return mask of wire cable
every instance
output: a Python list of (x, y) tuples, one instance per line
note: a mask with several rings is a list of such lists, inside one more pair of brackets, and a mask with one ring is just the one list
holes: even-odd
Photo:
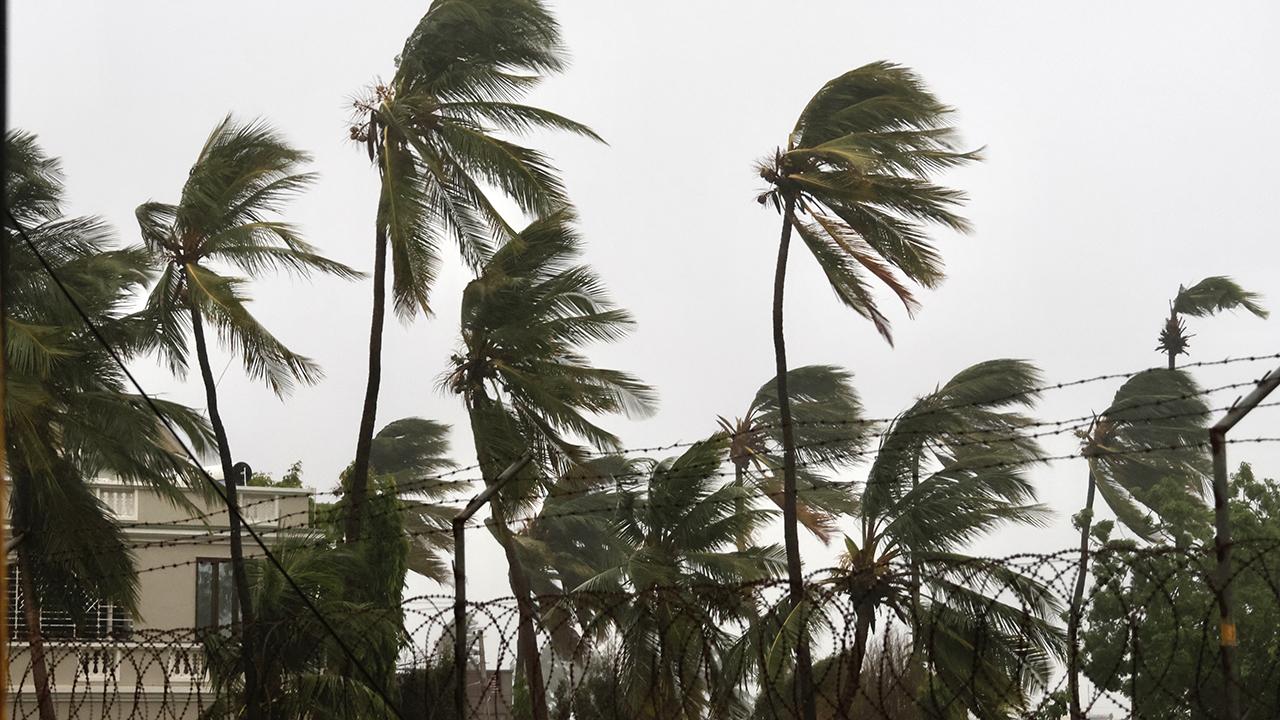
[[(375, 690), (388, 708), (401, 720), (406, 720), (387, 692), (358, 658), (354, 652), (275, 556), (251, 525), (247, 524), (237, 508), (228, 501), (225, 491), (204, 469), (185, 440), (139, 382), (66, 286), (7, 205), (4, 211), (14, 228), (85, 324), (87, 328), (121, 370), (150, 410), (155, 414), (201, 475), (239, 520), (272, 565), (286, 581), (337, 644), (349, 661), (358, 668), (369, 686)], [(182, 470), (174, 457), (175, 469)]]

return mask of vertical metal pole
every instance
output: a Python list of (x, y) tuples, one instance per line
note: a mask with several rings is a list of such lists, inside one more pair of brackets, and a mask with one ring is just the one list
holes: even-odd
[(1236, 663), (1237, 632), (1233, 617), (1233, 599), (1231, 563), (1232, 545), (1229, 514), (1229, 479), (1226, 453), (1227, 433), (1265, 398), (1280, 385), (1280, 367), (1264, 375), (1250, 393), (1236, 403), (1209, 431), (1214, 473), (1215, 544), (1217, 565), (1214, 590), (1220, 613), (1220, 656), (1224, 682), (1225, 698), (1225, 720), (1240, 720), (1239, 682)]
[(7, 314), (6, 296), (8, 291), (6, 276), (8, 269), (7, 238), (0, 238), (0, 584), (0, 640), (0, 720), (6, 720), (8, 716), (9, 656), (9, 639), (8, 626), (10, 585), (8, 578), (9, 526), (7, 507), (10, 499), (7, 466), (6, 404), (7, 400), (7, 346), (6, 342)]
[(1216, 586), (1214, 590), (1220, 613), (1220, 655), (1225, 689), (1225, 720), (1239, 720), (1239, 690), (1235, 661), (1237, 641), (1236, 630), (1232, 614), (1233, 602), (1233, 590), (1231, 584), (1231, 560), (1232, 546), (1229, 516), (1229, 496), (1225, 433), (1216, 427), (1209, 432), (1213, 458), (1214, 480), (1213, 487), (1216, 531), (1215, 544), (1217, 560)]
[(456, 720), (464, 720), (467, 706), (466, 689), (467, 629), (465, 551), (465, 523), (507, 483), (519, 473), (533, 458), (533, 451), (527, 451), (510, 465), (451, 520), (455, 548), (454, 569), (455, 595), (454, 612), (455, 705)]
[(466, 707), (466, 680), (467, 620), (466, 616), (465, 519), (456, 516), (452, 522), (452, 529), (455, 546), (454, 573), (455, 593), (454, 616), (454, 631), (455, 689), (454, 702), (456, 711), (455, 716), (456, 720), (463, 720)]

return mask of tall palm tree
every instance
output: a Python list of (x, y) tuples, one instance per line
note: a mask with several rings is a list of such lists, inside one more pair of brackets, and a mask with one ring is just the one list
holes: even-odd
[[(16, 546), (16, 570), (40, 720), (55, 720), (41, 621), (41, 609), (82, 614), (84, 598), (109, 602), (131, 612), (136, 609), (138, 587), (128, 540), (85, 481), (107, 472), (126, 482), (145, 485), (180, 507), (186, 503), (180, 489), (195, 483), (195, 469), (173, 452), (173, 441), (141, 398), (126, 391), (126, 378), (42, 265), (42, 256), (113, 349), (126, 358), (136, 354), (140, 346), (135, 319), (125, 313), (130, 300), (149, 280), (148, 256), (141, 247), (115, 248), (110, 230), (98, 218), (63, 218), (63, 180), (59, 163), (42, 152), (33, 135), (11, 130), (4, 138), (6, 216), (3, 241), (4, 338), (6, 447), (12, 480), (10, 525), (13, 539), (6, 553)], [(199, 451), (208, 448), (209, 426), (196, 412), (172, 402), (156, 401), (162, 411)]]
[(618, 437), (599, 426), (591, 416), (619, 413), (639, 417), (652, 411), (657, 399), (652, 389), (627, 372), (594, 367), (580, 349), (593, 341), (612, 342), (627, 334), (633, 323), (629, 314), (611, 303), (598, 276), (587, 266), (578, 264), (582, 242), (574, 228), (572, 211), (565, 208), (532, 223), (498, 249), (464, 291), (461, 310), (462, 351), (452, 357), (452, 367), (443, 380), (444, 387), (462, 397), (468, 410), (476, 452), (486, 483), (491, 483), (506, 464), (532, 449), (540, 460), (525, 469), (491, 504), (492, 529), (506, 555), (512, 591), (519, 610), (517, 647), (536, 720), (546, 720), (546, 703), (536, 637), (536, 613), (528, 573), (518, 554), (511, 520), (514, 513), (533, 507), (539, 485), (547, 485), (568, 462), (584, 460), (586, 449), (579, 442), (607, 451), (620, 448)]
[[(792, 231), (797, 232), (818, 262), (840, 301), (873, 323), (886, 340), (891, 340), (889, 321), (877, 304), (872, 285), (879, 280), (913, 313), (917, 304), (908, 283), (932, 288), (943, 279), (942, 259), (925, 232), (930, 224), (965, 232), (969, 225), (955, 211), (966, 199), (962, 192), (933, 183), (934, 173), (979, 159), (977, 153), (956, 151), (957, 131), (949, 124), (950, 108), (939, 101), (912, 70), (886, 62), (875, 62), (848, 72), (826, 83), (804, 108), (784, 147), (758, 164), (759, 174), (770, 186), (757, 200), (771, 205), (783, 215), (772, 308), (779, 419), (782, 425), (784, 478), (784, 530), (793, 605), (799, 605), (804, 595), (797, 526), (795, 456), (783, 322), (783, 303), (787, 261)], [(803, 699), (812, 695), (807, 644), (798, 646), (797, 690)], [(805, 700), (804, 718), (814, 720), (814, 704)]]
[(1195, 381), (1181, 370), (1149, 370), (1130, 377), (1117, 391), (1110, 407), (1094, 419), (1087, 430), (1080, 433), (1081, 447), (1089, 468), (1085, 505), (1074, 521), (1080, 531), (1080, 550), (1067, 627), (1068, 656), (1067, 660), (1069, 709), (1072, 720), (1082, 720), (1085, 714), (1080, 704), (1078, 643), (1089, 557), (1089, 545), (1096, 495), (1100, 495), (1120, 523), (1145, 541), (1159, 535), (1159, 523), (1152, 519), (1179, 499), (1199, 501), (1209, 472), (1207, 455), (1197, 447), (1205, 437), (1208, 409)]
[(544, 154), (502, 138), (502, 133), (518, 135), (542, 128), (567, 131), (599, 140), (590, 128), (553, 113), (518, 102), (547, 75), (563, 70), (567, 61), (557, 22), (540, 0), (435, 0), (405, 43), (392, 82), (378, 85), (355, 103), (356, 119), (350, 135), (365, 146), (379, 173), (380, 187), (374, 234), (373, 304), (369, 348), (369, 372), (350, 483), (351, 509), (346, 521), (348, 538), (360, 535), (360, 504), (366, 491), (381, 375), (382, 340), (386, 301), (387, 257), (390, 252), (393, 301), (398, 314), (405, 318), (430, 311), (429, 294), (438, 272), (440, 243), (447, 236), (457, 241), (462, 256), (473, 271), (482, 267), (496, 242), (512, 237), (514, 230), (496, 209), (488, 188), (515, 202), (523, 212), (541, 215), (567, 203), (564, 187)]
[[(159, 274), (144, 309), (152, 326), (147, 338), (174, 372), (185, 373), (188, 366), (189, 344), (193, 340), (224, 480), (234, 577), (247, 645), (252, 646), (252, 607), (244, 573), (237, 493), (232, 471), (233, 459), (220, 408), (205, 335), (205, 322), (215, 328), (222, 343), (233, 353), (239, 355), (248, 377), (263, 380), (276, 395), (288, 394), (295, 382), (314, 383), (323, 376), (315, 362), (290, 350), (255, 319), (248, 308), (247, 278), (224, 274), (220, 266), (228, 266), (253, 277), (269, 270), (286, 270), (306, 276), (315, 271), (352, 279), (360, 273), (322, 256), (301, 237), (294, 225), (271, 217), (315, 178), (301, 169), (310, 156), (290, 146), (280, 134), (263, 120), (240, 123), (228, 116), (214, 127), (193, 165), (176, 204), (148, 201), (135, 210), (142, 236)], [(246, 677), (246, 687), (251, 693), (257, 685)], [(251, 715), (257, 704), (249, 703)]]
[(648, 473), (639, 487), (622, 490), (613, 528), (624, 548), (616, 562), (577, 588), (586, 598), (597, 592), (606, 611), (601, 614), (618, 634), (615, 696), (629, 718), (727, 718), (741, 714), (740, 700), (731, 691), (737, 682), (722, 675), (724, 657), (733, 642), (732, 627), (750, 622), (755, 608), (744, 585), (781, 576), (784, 569), (783, 550), (778, 545), (737, 547), (743, 537), (750, 537), (770, 521), (773, 511), (755, 508), (740, 509), (740, 501), (752, 491), (738, 484), (722, 482), (719, 471), (731, 445), (723, 433), (694, 445), (678, 457), (643, 463)]
[[(829, 543), (835, 531), (837, 517), (855, 511), (856, 505), (847, 485), (827, 483), (823, 473), (849, 465), (860, 459), (867, 445), (867, 423), (861, 422), (862, 406), (850, 373), (836, 366), (812, 365), (789, 370), (787, 383), (797, 459), (802, 466), (795, 469), (798, 490), (797, 517), (800, 523), (825, 543)], [(779, 506), (783, 505), (783, 443), (776, 381), (772, 379), (760, 387), (744, 414), (731, 420), (721, 416), (716, 420), (730, 440), (729, 460), (734, 464), (736, 485), (749, 488), (766, 495)], [(748, 538), (739, 538), (740, 550), (746, 546)]]
[[(1046, 588), (999, 565), (964, 555), (965, 544), (1005, 524), (1043, 524), (1048, 512), (1035, 502), (1035, 491), (1024, 473), (1039, 451), (1037, 443), (1019, 430), (1031, 420), (1016, 409), (1033, 404), (1040, 373), (1028, 363), (1015, 360), (995, 360), (973, 365), (916, 402), (887, 425), (861, 494), (857, 535), (847, 538), (842, 568), (831, 580), (855, 625), (846, 663), (848, 678), (840, 678), (836, 707), (846, 712), (859, 693), (870, 633), (879, 617), (890, 612), (911, 627), (913, 662), (928, 662), (940, 692), (982, 717), (992, 717), (992, 706), (1020, 697), (1024, 687), (1047, 681), (1050, 655), (1060, 652), (1060, 644), (1047, 619), (1055, 608)], [(987, 683), (969, 683), (976, 667)]]
[(1246, 291), (1229, 277), (1221, 276), (1210, 276), (1190, 287), (1180, 286), (1178, 292), (1170, 303), (1170, 314), (1159, 336), (1157, 351), (1164, 353), (1168, 359), (1168, 369), (1175, 369), (1177, 355), (1188, 354), (1189, 338), (1183, 316), (1205, 317), (1227, 310), (1233, 311), (1242, 308), (1260, 318), (1268, 318), (1268, 313), (1260, 304), (1261, 297), (1256, 293)]

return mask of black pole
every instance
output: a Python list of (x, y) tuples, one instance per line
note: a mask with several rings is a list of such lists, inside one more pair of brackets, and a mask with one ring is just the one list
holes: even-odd
[(1220, 657), (1224, 683), (1226, 720), (1240, 720), (1239, 682), (1236, 663), (1237, 634), (1233, 616), (1233, 597), (1231, 567), (1232, 542), (1229, 515), (1229, 479), (1226, 452), (1226, 434), (1269, 394), (1280, 386), (1280, 367), (1262, 377), (1253, 391), (1238, 402), (1209, 431), (1214, 473), (1215, 544), (1217, 564), (1215, 591), (1220, 613)]
[(465, 523), (533, 459), (533, 451), (526, 451), (523, 455), (505, 469), (496, 479), (474, 498), (452, 519), (452, 529), (455, 546), (454, 569), (455, 594), (454, 613), (455, 707), (457, 720), (464, 720), (467, 705), (466, 688), (467, 622), (466, 614)]

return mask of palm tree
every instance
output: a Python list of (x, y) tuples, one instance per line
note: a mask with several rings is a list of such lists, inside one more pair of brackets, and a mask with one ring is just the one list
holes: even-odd
[[(789, 370), (787, 383), (797, 457), (801, 466), (795, 469), (798, 491), (804, 497), (797, 500), (797, 520), (824, 543), (829, 543), (836, 529), (836, 518), (857, 508), (847, 485), (829, 483), (823, 476), (823, 470), (836, 470), (859, 460), (867, 445), (866, 423), (861, 421), (862, 407), (850, 373), (836, 366), (812, 365)], [(732, 420), (719, 416), (718, 423), (730, 440), (729, 457), (734, 466), (736, 485), (764, 494), (781, 507), (784, 503), (782, 490), (783, 446), (776, 381), (772, 379), (760, 387), (744, 414)], [(749, 538), (739, 538), (739, 549), (745, 548)]]
[[(783, 299), (790, 240), (794, 228), (818, 262), (840, 301), (873, 323), (886, 340), (891, 340), (889, 321), (877, 305), (872, 286), (876, 279), (890, 289), (912, 314), (917, 305), (908, 282), (931, 288), (943, 279), (942, 259), (925, 234), (926, 226), (937, 225), (964, 232), (969, 226), (954, 210), (966, 200), (963, 192), (936, 185), (931, 178), (936, 172), (978, 160), (978, 153), (956, 151), (956, 129), (948, 123), (951, 109), (939, 101), (912, 70), (886, 62), (875, 62), (848, 72), (828, 82), (805, 106), (785, 146), (758, 164), (759, 174), (770, 186), (757, 200), (771, 205), (783, 215), (774, 285), (773, 324), (779, 420), (782, 426), (784, 481), (784, 529), (792, 603), (798, 607), (804, 595), (797, 526), (795, 455), (783, 322)], [(808, 646), (798, 645), (797, 691), (803, 699), (812, 696)], [(804, 718), (814, 720), (814, 704), (805, 700)]]
[(1080, 551), (1067, 628), (1068, 701), (1072, 720), (1084, 719), (1079, 696), (1079, 634), (1089, 556), (1089, 538), (1093, 523), (1095, 496), (1100, 494), (1119, 522), (1144, 540), (1156, 538), (1159, 528), (1149, 515), (1160, 516), (1171, 503), (1202, 498), (1208, 458), (1197, 446), (1203, 441), (1208, 410), (1198, 386), (1190, 376), (1179, 370), (1149, 370), (1130, 377), (1116, 393), (1110, 407), (1092, 421), (1087, 430), (1080, 433), (1082, 450), (1089, 467), (1085, 506), (1073, 520), (1080, 531)]
[[(360, 276), (355, 270), (322, 256), (300, 236), (294, 225), (270, 218), (315, 178), (300, 169), (310, 156), (290, 146), (279, 133), (262, 120), (239, 124), (228, 115), (213, 129), (193, 165), (176, 204), (149, 201), (135, 210), (143, 238), (159, 274), (144, 309), (152, 326), (147, 338), (175, 373), (185, 373), (188, 366), (188, 342), (193, 339), (224, 480), (235, 582), (247, 645), (252, 648), (252, 608), (245, 576), (233, 463), (205, 338), (205, 322), (214, 327), (224, 345), (241, 358), (247, 376), (264, 381), (277, 396), (289, 393), (295, 381), (312, 384), (323, 376), (318, 366), (309, 359), (293, 352), (257, 321), (248, 309), (247, 279), (221, 273), (215, 265), (227, 265), (253, 277), (269, 270), (288, 270), (305, 276), (314, 271), (349, 278)], [(257, 685), (247, 676), (246, 689), (252, 693)]]
[(506, 553), (512, 590), (519, 612), (517, 647), (536, 720), (546, 720), (546, 703), (537, 645), (531, 580), (518, 552), (510, 523), (514, 513), (532, 507), (538, 484), (548, 484), (569, 462), (585, 460), (585, 450), (576, 439), (605, 450), (618, 450), (620, 441), (588, 416), (619, 413), (637, 417), (651, 412), (657, 401), (653, 390), (629, 373), (594, 367), (580, 349), (590, 342), (620, 340), (633, 326), (629, 313), (612, 305), (598, 276), (587, 266), (578, 264), (582, 241), (573, 228), (573, 212), (563, 209), (534, 222), (498, 249), (464, 291), (461, 310), (462, 350), (452, 358), (452, 369), (443, 380), (444, 387), (463, 398), (468, 411), (477, 455), (486, 483), (491, 483), (504, 466), (531, 449), (540, 461), (526, 468), (492, 503), (491, 528)]
[(725, 656), (734, 641), (730, 628), (752, 621), (755, 608), (747, 584), (779, 577), (784, 569), (783, 551), (778, 545), (738, 547), (744, 537), (749, 538), (770, 521), (773, 511), (739, 507), (752, 491), (738, 484), (721, 482), (719, 470), (731, 445), (724, 433), (692, 446), (678, 458), (642, 462), (648, 473), (641, 486), (621, 491), (613, 528), (624, 548), (617, 561), (577, 588), (587, 598), (601, 592), (602, 614), (618, 633), (616, 695), (628, 718), (724, 718), (740, 714), (740, 700), (732, 691), (737, 682), (725, 672)]
[(1188, 354), (1189, 338), (1183, 316), (1204, 317), (1224, 311), (1242, 308), (1260, 318), (1266, 318), (1269, 314), (1259, 303), (1261, 298), (1258, 294), (1246, 291), (1230, 278), (1222, 276), (1211, 276), (1204, 279), (1189, 288), (1180, 285), (1178, 292), (1170, 303), (1170, 315), (1160, 333), (1157, 350), (1167, 355), (1169, 370), (1175, 369), (1177, 355)]
[[(140, 247), (115, 248), (110, 230), (96, 217), (66, 218), (62, 216), (63, 180), (58, 161), (44, 154), (33, 135), (12, 130), (5, 135), (5, 191), (7, 215), (3, 241), (4, 361), (6, 446), (12, 482), (10, 527), (14, 538), (4, 552), (16, 549), (16, 567), (40, 720), (55, 720), (41, 622), (41, 609), (82, 614), (84, 599), (109, 602), (131, 612), (136, 609), (138, 587), (129, 542), (85, 481), (106, 472), (125, 482), (145, 485), (181, 507), (186, 503), (179, 488), (195, 483), (195, 469), (175, 453), (172, 439), (141, 398), (126, 391), (126, 378), (39, 261), (42, 256), (111, 347), (127, 359), (139, 350), (138, 326), (125, 310), (132, 297), (149, 279), (147, 255)], [(193, 410), (165, 400), (156, 404), (199, 452), (208, 447), (209, 425)]]
[(486, 187), (515, 202), (523, 212), (541, 215), (567, 203), (564, 188), (545, 155), (500, 137), (499, 133), (521, 134), (540, 128), (563, 130), (599, 140), (590, 128), (548, 111), (517, 102), (545, 76), (562, 70), (567, 62), (557, 23), (540, 0), (435, 0), (406, 42), (391, 84), (380, 84), (355, 104), (356, 122), (351, 129), (352, 139), (364, 144), (379, 173), (380, 189), (375, 225), (373, 289), (368, 378), (349, 489), (351, 510), (345, 522), (348, 538), (360, 535), (360, 504), (366, 492), (380, 381), (388, 251), (391, 257), (392, 293), (397, 314), (405, 318), (430, 311), (429, 294), (438, 273), (440, 242), (447, 235), (456, 240), (463, 258), (474, 271), (482, 267), (495, 242), (510, 238), (515, 232), (494, 206)]
[[(407, 569), (440, 583), (453, 582), (447, 557), (452, 551), (452, 538), (449, 532), (450, 522), (457, 509), (440, 502), (465, 490), (467, 483), (439, 477), (439, 473), (457, 466), (448, 456), (450, 425), (417, 417), (407, 417), (390, 422), (376, 434), (371, 445), (371, 471), (377, 490), (369, 504), (363, 508), (362, 528), (370, 518), (392, 513), (402, 518), (404, 534), (408, 541)], [(336, 540), (344, 538), (347, 497), (323, 508), (323, 526)], [(347, 467), (341, 478), (344, 491), (349, 482), (351, 466)], [(361, 562), (379, 561), (376, 550)], [(390, 600), (399, 605), (399, 584)], [(358, 540), (368, 540), (371, 534), (366, 527)]]
[[(912, 629), (913, 663), (928, 662), (935, 683), (929, 692), (953, 698), (981, 717), (994, 717), (994, 706), (1021, 698), (1025, 687), (1048, 681), (1049, 655), (1059, 652), (1060, 644), (1047, 619), (1055, 608), (1048, 591), (1033, 580), (994, 563), (964, 555), (965, 544), (1005, 524), (1042, 524), (1047, 516), (1024, 472), (1039, 452), (1037, 443), (1019, 431), (1031, 420), (1015, 409), (1033, 403), (1040, 373), (1027, 362), (1014, 360), (997, 360), (976, 364), (917, 401), (888, 425), (862, 491), (857, 535), (847, 538), (841, 570), (829, 580), (855, 626), (846, 664), (848, 677), (838, 678), (837, 717), (843, 717), (858, 694), (871, 631), (880, 615), (891, 612)], [(975, 670), (987, 683), (974, 683)]]

